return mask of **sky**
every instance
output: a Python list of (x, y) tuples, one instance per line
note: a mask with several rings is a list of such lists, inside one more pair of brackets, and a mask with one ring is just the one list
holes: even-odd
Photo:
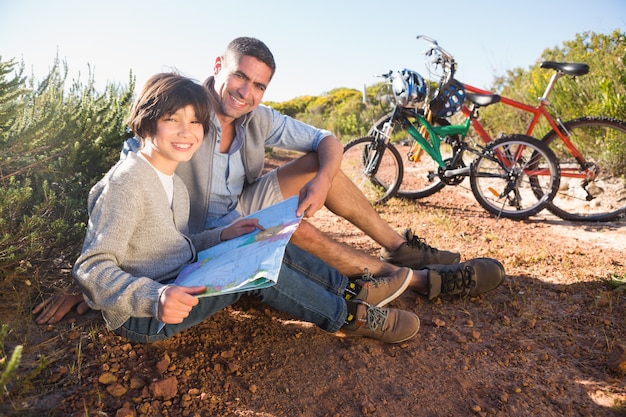
[(586, 31), (608, 34), (617, 29), (626, 33), (626, 0), (536, 0), (514, 1), (491, 0), (469, 1), (465, 0), (425, 1), (320, 0), (301, 2), (294, 0), (181, 0), (177, 1), (149, 0), (0, 0), (0, 56), (2, 61), (14, 60), (25, 63), (27, 76), (40, 80), (48, 73), (56, 57), (67, 62), (70, 80), (76, 79), (85, 82), (91, 72), (100, 90), (108, 83), (127, 85), (131, 70), (139, 87), (156, 72), (175, 70), (199, 81), (211, 75), (215, 58), (221, 54), (230, 40), (239, 36), (252, 36), (263, 40), (273, 52), (277, 65), (277, 71), (264, 96), (264, 100), (280, 102), (304, 95), (321, 95), (335, 88), (346, 87), (360, 90), (381, 80), (375, 76), (393, 69), (411, 68), (427, 77), (423, 52), (428, 44), (416, 39), (416, 35), (429, 35), (454, 56), (459, 65), (457, 79), (479, 87), (489, 88), (495, 78), (515, 68), (527, 69), (537, 62), (545, 49), (558, 47)]

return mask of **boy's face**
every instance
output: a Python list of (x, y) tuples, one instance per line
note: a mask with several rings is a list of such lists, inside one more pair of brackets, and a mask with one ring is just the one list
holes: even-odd
[(240, 58), (239, 62), (227, 62), (221, 57), (217, 57), (214, 68), (215, 82), (214, 88), (220, 99), (221, 105), (221, 109), (217, 109), (219, 115), (235, 119), (240, 117), (254, 110), (262, 100), (264, 94), (272, 76), (271, 70), (267, 65), (255, 58), (250, 56), (245, 55)]
[(202, 124), (196, 117), (194, 108), (191, 104), (179, 109), (174, 114), (162, 116), (157, 122), (157, 127), (155, 136), (151, 138), (146, 138), (144, 146), (141, 151), (155, 168), (164, 173), (169, 175), (173, 174), (179, 162), (189, 161), (194, 153), (201, 145), (204, 134), (204, 129)]

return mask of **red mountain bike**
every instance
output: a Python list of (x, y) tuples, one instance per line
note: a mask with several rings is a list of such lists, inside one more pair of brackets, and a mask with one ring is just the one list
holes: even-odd
[[(544, 117), (553, 129), (541, 139), (552, 149), (560, 163), (561, 185), (557, 194), (547, 206), (552, 213), (566, 220), (585, 221), (609, 221), (614, 220), (626, 214), (626, 161), (616, 158), (616, 153), (620, 148), (623, 156), (626, 145), (626, 122), (606, 117), (583, 117), (563, 123), (548, 98), (559, 78), (565, 75), (576, 77), (588, 74), (589, 65), (578, 63), (548, 62), (541, 62), (541, 68), (555, 70), (536, 106), (531, 106), (509, 98), (501, 97), (501, 103), (532, 114), (532, 118), (525, 134), (531, 136), (540, 119)], [(485, 130), (478, 120), (473, 119), (473, 128), (483, 140), (491, 140), (491, 137)], [(487, 91), (465, 84), (466, 91), (488, 95)], [(554, 116), (548, 111), (548, 106), (552, 109)]]

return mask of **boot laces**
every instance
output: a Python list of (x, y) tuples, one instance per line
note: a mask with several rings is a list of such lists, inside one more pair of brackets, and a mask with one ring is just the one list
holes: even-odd
[(383, 280), (383, 278), (381, 277), (377, 278), (373, 276), (373, 275), (369, 270), (368, 268), (365, 268), (364, 273), (361, 277), (362, 280), (366, 283), (370, 282), (373, 286), (378, 287)]
[(460, 293), (464, 293), (468, 294), (475, 286), (476, 282), (473, 278), (474, 274), (474, 270), (468, 266), (465, 266), (460, 269), (450, 269), (439, 272), (442, 278), (442, 293), (456, 294)]
[(368, 306), (367, 308), (366, 323), (369, 329), (373, 331), (384, 331), (388, 315), (388, 310), (372, 306)]
[(426, 243), (425, 239), (421, 238), (418, 236), (413, 234), (411, 230), (407, 229), (405, 233), (406, 240), (408, 246), (424, 251), (429, 251), (433, 254), (439, 251)]

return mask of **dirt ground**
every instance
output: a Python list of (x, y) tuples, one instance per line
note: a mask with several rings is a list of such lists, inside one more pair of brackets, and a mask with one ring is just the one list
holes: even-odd
[[(20, 374), (27, 377), (18, 392), (12, 392), (0, 406), (0, 415), (23, 416), (308, 416), (312, 417), (393, 416), (626, 416), (626, 294), (610, 284), (612, 279), (626, 280), (626, 222), (598, 224), (573, 224), (543, 213), (527, 221), (497, 220), (483, 211), (466, 189), (450, 186), (434, 196), (418, 201), (392, 200), (377, 211), (399, 232), (408, 226), (435, 247), (461, 251), (463, 260), (485, 255), (499, 259), (508, 271), (505, 283), (494, 291), (475, 298), (442, 298), (430, 301), (409, 291), (390, 305), (414, 311), (421, 319), (421, 330), (415, 338), (397, 345), (327, 333), (268, 308), (249, 297), (169, 341), (145, 345), (129, 343), (105, 330), (96, 311), (82, 316), (71, 313), (68, 320), (49, 326), (34, 325), (28, 311), (39, 299), (25, 300), (34, 290), (19, 283), (2, 291), (2, 322), (10, 322), (14, 330), (6, 340), (9, 353), (17, 342), (25, 345)], [(377, 256), (379, 246), (348, 223), (323, 210), (311, 221), (334, 238)], [(69, 264), (42, 273), (39, 281), (49, 284), (35, 290), (47, 294), (69, 282)], [(40, 354), (49, 362), (39, 375), (34, 375)]]

